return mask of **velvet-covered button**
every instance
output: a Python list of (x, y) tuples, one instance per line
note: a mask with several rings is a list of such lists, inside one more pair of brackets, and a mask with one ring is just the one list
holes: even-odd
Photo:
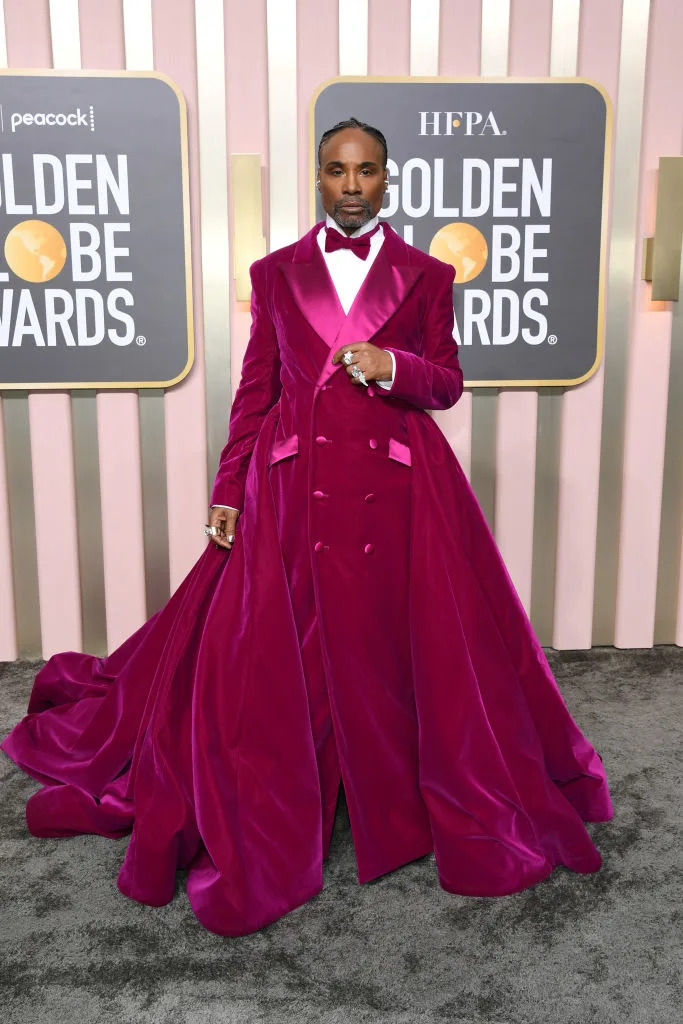
[(322, 551), (322, 550), (324, 546), (322, 542), (320, 541), (319, 541), (315, 543), (314, 548), (315, 551), (318, 552)]
[(316, 436), (315, 440), (318, 445), (322, 446), (326, 444), (328, 439), (323, 435), (320, 435)]
[(364, 551), (367, 555), (373, 552), (375, 547), (373, 543), (369, 543), (364, 546)]
[(376, 394), (374, 387), (370, 386), (368, 386), (367, 391), (368, 396), (372, 397)]
[(369, 441), (369, 445), (371, 449), (376, 449), (378, 446), (378, 441), (374, 438), (370, 438)]
[(322, 500), (326, 496), (325, 492), (324, 492), (320, 490), (315, 490), (313, 493), (313, 497), (318, 500)]
[(376, 498), (376, 494), (371, 492), (365, 496), (365, 502), (370, 503), (374, 502)]

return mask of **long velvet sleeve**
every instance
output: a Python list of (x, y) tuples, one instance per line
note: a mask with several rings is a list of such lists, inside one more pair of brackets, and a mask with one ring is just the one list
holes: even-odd
[(252, 324), (249, 341), (243, 361), (241, 379), (233, 402), (229, 423), (227, 443), (221, 453), (218, 470), (211, 494), (210, 502), (242, 510), (246, 478), (250, 459), (265, 416), (279, 398), (281, 390), (279, 350), (275, 328), (265, 300), (266, 290), (263, 270), (255, 262), (250, 269), (252, 286), (251, 303)]
[(430, 295), (422, 329), (423, 349), (421, 355), (393, 348), (387, 348), (395, 355), (395, 373), (392, 387), (386, 392), (388, 397), (396, 397), (412, 403), (424, 409), (445, 409), (454, 405), (462, 394), (463, 386), (463, 374), (459, 364), (457, 344), (453, 338), (454, 318), (452, 288), (455, 273), (453, 268), (445, 264), (432, 272), (436, 281), (433, 295)]

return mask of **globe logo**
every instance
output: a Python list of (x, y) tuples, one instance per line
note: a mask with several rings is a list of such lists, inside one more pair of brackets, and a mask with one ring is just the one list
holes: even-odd
[(4, 253), (7, 264), (16, 276), (32, 283), (43, 283), (51, 280), (59, 274), (65, 265), (67, 254), (66, 244), (60, 232), (50, 224), (40, 220), (26, 220), (15, 225), (9, 232), (5, 240)]
[(477, 228), (467, 222), (453, 222), (441, 227), (430, 242), (429, 253), (441, 261), (452, 265), (456, 270), (455, 284), (462, 284), (470, 282), (478, 276), (484, 268), (488, 259), (488, 247), (485, 237)]

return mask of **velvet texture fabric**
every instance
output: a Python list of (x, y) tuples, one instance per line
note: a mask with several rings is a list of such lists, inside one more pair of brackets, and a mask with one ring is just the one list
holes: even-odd
[[(2, 745), (7, 754), (45, 785), (26, 806), (29, 829), (38, 836), (133, 833), (117, 884), (125, 895), (155, 906), (171, 900), (177, 867), (187, 867), (190, 904), (203, 925), (219, 934), (238, 935), (259, 929), (320, 892), (340, 781), (346, 792), (360, 883), (434, 850), (441, 886), (454, 893), (490, 896), (512, 893), (539, 882), (560, 864), (580, 873), (596, 871), (602, 860), (582, 822), (608, 820), (613, 813), (601, 759), (572, 720), (467, 481), (445, 439), (425, 409), (450, 407), (462, 393), (462, 376), (452, 335), (452, 270), (403, 242), (391, 228), (351, 310), (344, 316), (315, 240), (318, 225), (295, 245), (274, 253), (253, 265), (252, 331), (211, 501), (242, 508), (231, 553), (209, 546), (165, 607), (105, 660), (71, 652), (54, 656), (36, 678), (28, 713)], [(395, 352), (396, 372), (392, 390), (354, 385), (330, 355), (341, 345), (363, 338)]]

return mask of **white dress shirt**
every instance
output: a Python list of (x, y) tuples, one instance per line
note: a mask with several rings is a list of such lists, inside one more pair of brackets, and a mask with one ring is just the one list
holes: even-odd
[[(318, 233), (317, 241), (344, 312), (348, 313), (384, 241), (384, 229), (382, 225), (370, 240), (370, 252), (365, 260), (361, 259), (350, 249), (340, 249), (333, 252), (325, 252), (326, 227), (333, 229), (345, 234), (328, 213), (325, 224)], [(373, 230), (380, 220), (377, 216), (352, 233), (351, 237), (359, 236)], [(392, 362), (392, 376), (389, 381), (376, 380), (372, 383), (388, 390), (392, 387), (395, 373), (395, 355), (390, 351)], [(211, 507), (234, 508), (233, 506), (215, 505)]]

